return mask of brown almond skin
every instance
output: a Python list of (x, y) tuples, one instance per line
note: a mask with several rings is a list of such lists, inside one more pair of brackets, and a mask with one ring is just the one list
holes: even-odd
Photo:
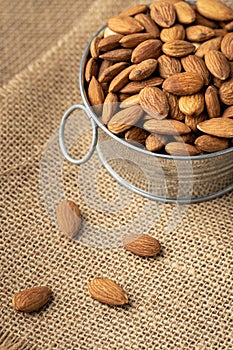
[(172, 57), (181, 58), (179, 57), (184, 57), (194, 52), (195, 48), (195, 47), (193, 44), (183, 40), (173, 40), (166, 42), (162, 47), (163, 52), (167, 55)]
[(180, 24), (175, 24), (175, 25), (169, 28), (163, 28), (160, 34), (160, 38), (163, 42), (167, 42), (173, 40), (184, 40), (185, 38), (185, 31), (184, 27)]
[(117, 94), (110, 92), (106, 97), (104, 102), (102, 116), (102, 121), (104, 125), (107, 125), (110, 120), (115, 113), (117, 112), (118, 108), (118, 98)]
[(224, 54), (218, 51), (214, 50), (211, 50), (205, 54), (205, 62), (207, 67), (211, 73), (213, 75), (217, 78), (222, 79), (220, 80), (225, 80), (229, 77), (230, 73), (230, 66)]
[(150, 14), (152, 18), (159, 26), (167, 28), (171, 27), (175, 22), (176, 18), (176, 14), (174, 6), (172, 4), (165, 2), (156, 2), (151, 5), (151, 10)]
[(125, 140), (131, 142), (129, 141), (133, 141), (140, 144), (144, 144), (146, 139), (148, 135), (148, 133), (146, 131), (139, 127), (133, 127), (132, 129), (128, 130), (125, 134)]
[(125, 48), (131, 48), (133, 49), (137, 47), (138, 45), (147, 40), (152, 39), (154, 38), (152, 34), (148, 33), (134, 33), (136, 34), (131, 34), (123, 36), (123, 37), (120, 41), (121, 46)]
[(233, 10), (229, 8), (229, 7), (219, 0), (198, 0), (197, 3), (197, 8), (199, 13), (205, 17), (212, 20), (219, 21), (225, 21), (232, 20), (233, 18)]
[(141, 118), (143, 114), (143, 112), (142, 108), (138, 105), (136, 105), (123, 110), (122, 110), (113, 116), (108, 124), (108, 128), (112, 133), (117, 134), (126, 131), (137, 124), (137, 123)]
[(232, 32), (233, 30), (233, 21), (232, 21), (226, 25), (225, 28), (228, 32)]
[(207, 52), (209, 52), (211, 50), (220, 50), (221, 45), (222, 37), (218, 37), (209, 40), (203, 43), (198, 47), (196, 52), (195, 53), (196, 56), (201, 57), (201, 58), (205, 56)]
[(185, 123), (193, 132), (197, 132), (198, 130), (197, 125), (198, 127), (198, 124), (206, 120), (207, 118), (206, 114), (204, 113), (201, 114), (197, 116), (186, 115), (185, 118)]
[(139, 93), (142, 89), (148, 86), (152, 87), (161, 86), (164, 80), (162, 78), (158, 77), (151, 77), (153, 78), (146, 79), (142, 81), (134, 81), (129, 83), (120, 90), (121, 93), (130, 94), (135, 94)]
[(164, 136), (154, 134), (150, 134), (146, 139), (145, 144), (147, 150), (153, 152), (160, 151), (164, 146), (167, 142), (167, 138)]
[(182, 71), (182, 67), (180, 62), (178, 59), (165, 55), (161, 55), (158, 59), (158, 66), (159, 74), (161, 77), (166, 79), (167, 78)]
[(183, 123), (176, 120), (168, 119), (170, 120), (166, 119), (160, 120), (153, 119), (146, 121), (143, 126), (145, 130), (146, 130), (152, 133), (167, 135), (174, 135), (181, 134), (179, 135), (187, 134), (191, 132), (191, 130), (188, 126)]
[(131, 61), (136, 64), (137, 64), (147, 59), (153, 58), (154, 59), (158, 58), (161, 52), (162, 44), (163, 43), (159, 40), (155, 39), (149, 39), (151, 40), (147, 40), (137, 46), (133, 51)]
[(105, 97), (104, 92), (102, 87), (95, 77), (93, 76), (88, 87), (88, 97), (91, 105), (97, 114), (100, 114), (102, 111), (102, 106), (104, 102)]
[(88, 82), (90, 82), (92, 77), (93, 76), (97, 77), (99, 70), (98, 64), (96, 60), (94, 58), (90, 58), (87, 63), (86, 65), (85, 72), (85, 80)]
[(100, 83), (107, 83), (114, 79), (119, 73), (127, 67), (128, 67), (128, 63), (126, 62), (120, 62), (115, 64), (114, 64), (107, 68), (100, 74), (98, 79)]
[(208, 85), (210, 80), (210, 74), (203, 59), (195, 55), (190, 55), (181, 59), (181, 62), (184, 69), (187, 72), (200, 74), (204, 80), (205, 85)]
[(119, 16), (134, 16), (140, 13), (143, 13), (147, 11), (148, 9), (149, 8), (145, 5), (141, 4), (137, 5), (132, 6), (121, 12)]
[(171, 155), (176, 156), (195, 156), (200, 154), (200, 151), (194, 146), (190, 144), (179, 142), (170, 142), (172, 143), (168, 143), (165, 147), (166, 152)]
[(143, 257), (153, 257), (161, 252), (161, 248), (160, 244), (158, 240), (150, 236), (145, 234), (139, 235), (134, 235), (133, 234), (126, 236), (123, 240), (123, 244), (125, 249), (131, 252), (136, 255)]
[(129, 76), (131, 72), (135, 67), (135, 65), (131, 65), (120, 72), (111, 82), (109, 88), (109, 92), (116, 92), (118, 91), (126, 85), (129, 81)]
[(208, 19), (207, 18), (202, 16), (200, 13), (196, 12), (196, 19), (195, 24), (197, 25), (201, 25), (212, 28), (212, 29), (216, 29), (218, 26), (218, 24), (214, 21), (212, 21)]
[(170, 109), (169, 113), (169, 117), (176, 120), (180, 121), (184, 120), (185, 117), (183, 113), (180, 111), (179, 106), (179, 101), (178, 97), (172, 94), (165, 91), (169, 105)]
[(157, 60), (153, 59), (150, 59), (143, 61), (136, 66), (131, 72), (129, 76), (129, 78), (130, 80), (139, 81), (143, 80), (151, 76), (155, 71), (157, 67)]
[(105, 38), (101, 39), (98, 46), (100, 51), (109, 51), (119, 47), (120, 45), (119, 41), (123, 38), (123, 35), (119, 34), (115, 34), (117, 35), (111, 35)]
[(110, 29), (115, 32), (121, 34), (126, 34), (124, 35), (131, 34), (132, 34), (143, 31), (145, 29), (144, 28), (138, 21), (131, 17), (127, 16), (119, 16), (117, 17), (113, 17), (108, 20), (107, 24)]
[(98, 76), (98, 81), (101, 82), (100, 79), (100, 78), (105, 70), (107, 70), (110, 66), (114, 65), (112, 64), (114, 63), (106, 60), (102, 60), (100, 64)]
[(220, 95), (220, 98), (223, 103), (227, 105), (233, 105), (233, 78), (231, 78), (231, 79), (227, 81), (222, 84), (219, 91)]
[(187, 96), (184, 96), (180, 97), (179, 102), (179, 108), (183, 114), (184, 113), (186, 115), (191, 115), (195, 116), (199, 115), (204, 111), (205, 103), (204, 94), (202, 93), (198, 93), (196, 94), (191, 95)]
[(225, 138), (232, 138), (233, 136), (233, 120), (229, 118), (214, 118), (207, 120), (199, 124), (198, 125), (198, 129), (203, 132), (210, 135)]
[(95, 37), (92, 41), (90, 45), (90, 51), (91, 55), (94, 59), (98, 59), (99, 57), (99, 43), (101, 39), (99, 37)]
[(122, 306), (128, 304), (128, 299), (127, 295), (121, 287), (115, 282), (107, 278), (96, 278), (89, 282), (88, 286), (88, 290), (92, 298), (93, 298), (102, 303), (104, 303), (108, 305), (118, 306)]
[(125, 99), (121, 102), (120, 106), (121, 110), (123, 108), (127, 108), (135, 105), (139, 105), (139, 94), (135, 94), (135, 95), (130, 96)]
[(231, 106), (225, 109), (223, 114), (222, 117), (225, 118), (233, 118), (233, 106)]
[(139, 95), (139, 101), (141, 106), (146, 113), (157, 119), (162, 119), (167, 117), (169, 112), (169, 106), (166, 95), (163, 91), (158, 88), (154, 87), (144, 87), (146, 88), (142, 89)]
[(43, 307), (49, 300), (52, 294), (52, 290), (50, 288), (43, 286), (38, 286), (40, 287), (36, 287), (24, 290), (14, 295), (12, 301), (12, 305), (15, 310), (21, 311), (27, 313), (29, 313), (37, 311)]
[(183, 1), (177, 2), (179, 3), (174, 4), (178, 21), (179, 23), (184, 24), (190, 24), (194, 22), (196, 18), (196, 14), (195, 12), (189, 4)]
[(194, 42), (201, 42), (210, 39), (215, 36), (215, 31), (211, 28), (199, 25), (195, 25), (186, 28), (186, 35), (188, 40)]
[(113, 62), (123, 62), (123, 61), (127, 62), (131, 60), (132, 50), (130, 49), (115, 49), (117, 50), (112, 50), (100, 55), (99, 58)]
[(190, 133), (185, 135), (173, 136), (173, 138), (174, 138), (176, 142), (181, 142), (190, 144), (194, 144), (196, 137), (195, 133)]
[(183, 73), (176, 74), (166, 79), (163, 84), (163, 88), (170, 93), (180, 96), (191, 95), (196, 93), (200, 91), (204, 85), (204, 81), (202, 77), (198, 74), (185, 72)]
[(233, 60), (233, 33), (229, 33), (225, 35), (221, 43), (221, 50), (224, 55), (231, 61)]
[(201, 135), (203, 136), (199, 136), (195, 141), (195, 146), (203, 152), (205, 152), (209, 153), (221, 151), (230, 147), (230, 142), (228, 139), (215, 137), (210, 135)]
[(71, 238), (71, 239), (75, 237), (79, 231), (81, 226), (81, 212), (78, 206), (73, 201), (69, 200), (65, 200), (60, 202), (58, 206), (56, 211), (58, 224), (60, 229), (67, 237)]
[(160, 36), (160, 31), (158, 26), (157, 25), (150, 16), (141, 13), (141, 14), (136, 15), (135, 18), (145, 29), (146, 32), (151, 34), (154, 38), (156, 38)]
[(205, 96), (205, 101), (208, 114), (209, 118), (215, 118), (220, 116), (221, 112), (221, 108), (219, 100), (218, 95), (217, 89), (213, 86), (209, 86), (206, 91)]

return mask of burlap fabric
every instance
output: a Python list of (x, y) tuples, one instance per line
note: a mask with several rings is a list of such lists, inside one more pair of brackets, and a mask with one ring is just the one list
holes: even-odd
[[(116, 4), (109, 0), (85, 1), (61, 1), (56, 3), (48, 1), (2, 1), (0, 2), (1, 14), (1, 66), (0, 165), (0, 211), (1, 215), (0, 238), (1, 255), (0, 260), (0, 328), (0, 349), (23, 349), (142, 350), (159, 349), (208, 350), (233, 350), (232, 293), (233, 288), (232, 275), (232, 215), (233, 193), (209, 202), (190, 206), (179, 225), (171, 232), (165, 228), (174, 210), (173, 205), (156, 205), (121, 188), (102, 167), (98, 170), (95, 183), (99, 197), (92, 194), (92, 180), (80, 175), (84, 168), (61, 162), (57, 142), (57, 129), (62, 114), (72, 103), (81, 102), (77, 82), (77, 73), (82, 52), (92, 34), (102, 25), (107, 17), (136, 2), (119, 0)], [(155, 259), (142, 259), (124, 251), (122, 247), (116, 246), (107, 235), (126, 231), (130, 222), (132, 228), (138, 217), (137, 230), (144, 229), (160, 240), (163, 248), (161, 255)], [(55, 220), (55, 205), (63, 196), (79, 202), (85, 220), (83, 241), (70, 241), (59, 232)], [(130, 305), (123, 308), (109, 307), (91, 299), (87, 291), (87, 282), (96, 276), (104, 276), (114, 279), (128, 292)], [(16, 312), (11, 308), (11, 297), (15, 292), (36, 285), (49, 285), (54, 293), (52, 302), (40, 312), (28, 315)], [(73, 147), (74, 155), (77, 149), (84, 155), (91, 137), (88, 132)], [(119, 205), (119, 210), (113, 213), (108, 209), (113, 202)], [(90, 174), (94, 171), (96, 165), (94, 157), (89, 166)], [(61, 184), (56, 171), (62, 174)], [(95, 205), (87, 200), (93, 196)], [(42, 160), (51, 158), (50, 165)], [(110, 248), (106, 249), (105, 240), (109, 243)], [(159, 215), (154, 212), (156, 208), (160, 210)]]

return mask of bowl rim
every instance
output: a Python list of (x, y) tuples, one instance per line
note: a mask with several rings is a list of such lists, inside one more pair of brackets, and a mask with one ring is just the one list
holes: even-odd
[(85, 89), (85, 67), (90, 51), (90, 46), (92, 41), (103, 32), (107, 27), (106, 23), (93, 35), (83, 52), (80, 63), (80, 67), (78, 77), (79, 86), (82, 99), (87, 110), (89, 115), (102, 130), (112, 138), (116, 141), (133, 150), (146, 155), (153, 157), (165, 159), (180, 160), (188, 161), (193, 160), (201, 160), (218, 157), (233, 152), (233, 146), (224, 150), (207, 154), (202, 155), (190, 156), (175, 156), (157, 153), (149, 151), (145, 149), (140, 148), (129, 143), (123, 139), (117, 136), (110, 131), (108, 129), (100, 120), (99, 118), (94, 112), (88, 100), (87, 95)]

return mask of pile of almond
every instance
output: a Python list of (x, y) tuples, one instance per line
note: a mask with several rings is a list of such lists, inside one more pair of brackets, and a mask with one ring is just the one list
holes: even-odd
[(196, 5), (191, 5), (184, 1), (170, 0), (159, 0), (149, 5), (136, 5), (124, 11), (118, 16), (109, 19), (104, 33), (93, 40), (90, 47), (90, 56), (85, 67), (85, 76), (88, 99), (95, 112), (110, 131), (129, 142), (151, 151), (174, 155), (196, 155), (220, 151), (230, 147), (233, 136), (233, 10), (218, 0), (197, 0)]

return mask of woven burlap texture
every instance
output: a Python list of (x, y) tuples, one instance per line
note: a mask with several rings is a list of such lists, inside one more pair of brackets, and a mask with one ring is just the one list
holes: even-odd
[[(42, 170), (46, 178), (46, 168), (41, 168), (42, 153), (46, 143), (57, 130), (62, 115), (69, 106), (81, 100), (78, 88), (77, 77), (81, 55), (89, 39), (104, 22), (106, 18), (135, 2), (119, 0), (114, 6), (110, 0), (77, 2), (68, 0), (55, 8), (50, 1), (1, 2), (5, 35), (2, 43), (5, 49), (2, 59), (2, 75), (0, 127), (0, 218), (0, 276), (0, 349), (25, 349), (140, 350), (160, 349), (199, 350), (233, 350), (232, 318), (233, 290), (232, 273), (233, 269), (232, 236), (233, 193), (211, 201), (190, 206), (178, 227), (169, 233), (165, 228), (173, 212), (173, 205), (163, 205), (158, 219), (150, 230), (150, 234), (159, 239), (162, 245), (162, 254), (154, 259), (143, 259), (124, 251), (122, 247), (103, 249), (69, 240), (58, 231), (53, 213), (47, 211), (60, 195), (53, 187), (46, 207), (39, 182)], [(81, 168), (64, 162), (62, 170), (63, 196), (78, 201), (85, 220), (90, 226), (90, 237), (95, 236), (99, 228), (122, 227), (123, 232), (127, 223), (134, 220), (149, 202), (141, 197), (129, 194), (129, 201), (125, 207), (114, 214), (99, 208), (99, 202), (94, 209), (85, 199), (82, 192), (89, 184), (87, 179), (83, 179), (82, 190), (76, 185)], [(127, 291), (131, 304), (123, 308), (109, 307), (91, 299), (87, 290), (87, 282), (98, 275), (114, 279)], [(27, 315), (13, 311), (10, 299), (15, 292), (36, 285), (49, 285), (53, 290), (54, 294), (50, 304), (40, 312)], [(101, 169), (97, 179), (99, 192), (105, 204), (114, 200), (116, 188), (125, 196), (128, 192), (120, 188), (105, 170)], [(83, 155), (90, 141), (88, 136), (77, 143)], [(144, 216), (142, 224), (146, 227), (150, 217), (150, 210), (148, 217)], [(31, 28), (26, 39), (23, 24)], [(90, 162), (90, 173), (94, 171), (94, 163)], [(54, 168), (59, 160), (57, 155), (54, 160)]]

